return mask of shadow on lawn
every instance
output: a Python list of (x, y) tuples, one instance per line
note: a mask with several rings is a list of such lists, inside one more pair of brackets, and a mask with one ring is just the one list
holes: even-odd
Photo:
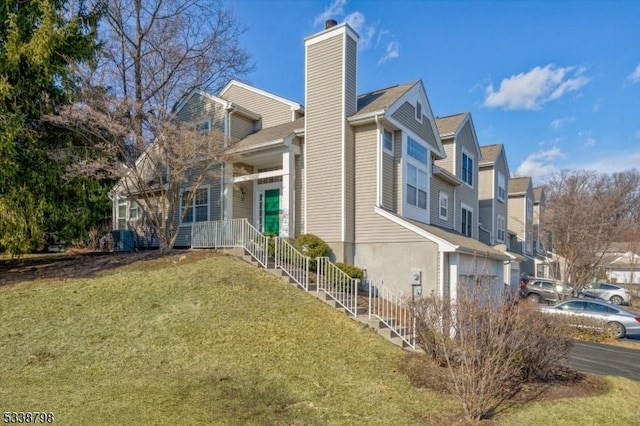
[(61, 254), (61, 253), (29, 255), (17, 258), (0, 258), (0, 286), (4, 286), (24, 282), (43, 279), (85, 278), (92, 277), (111, 269), (128, 265), (137, 262), (182, 255), (181, 251), (172, 251), (168, 253), (163, 253), (157, 250), (149, 250), (129, 253), (113, 252), (71, 251)]

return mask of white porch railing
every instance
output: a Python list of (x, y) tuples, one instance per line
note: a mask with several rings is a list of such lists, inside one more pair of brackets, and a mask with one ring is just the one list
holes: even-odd
[(317, 257), (317, 290), (324, 292), (355, 317), (358, 313), (357, 306), (358, 299), (357, 294), (360, 280), (352, 278), (340, 269), (326, 257)]
[(279, 268), (289, 276), (300, 286), (307, 292), (309, 288), (309, 267), (310, 259), (308, 256), (304, 255), (291, 244), (282, 238), (276, 236), (275, 241), (275, 267)]
[(191, 248), (230, 248), (239, 247), (243, 248), (266, 269), (268, 260), (268, 243), (269, 237), (264, 235), (249, 223), (245, 217), (241, 219), (234, 219), (193, 223), (191, 237)]
[(414, 350), (416, 346), (416, 340), (415, 319), (412, 313), (410, 305), (402, 298), (396, 295), (381, 282), (376, 282), (368, 281), (369, 293), (369, 318), (376, 318), (392, 331), (391, 337), (398, 336), (409, 346)]

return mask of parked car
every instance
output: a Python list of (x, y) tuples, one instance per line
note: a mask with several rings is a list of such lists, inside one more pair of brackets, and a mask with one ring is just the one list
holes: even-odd
[(595, 300), (577, 299), (571, 299), (550, 307), (542, 307), (540, 312), (556, 315), (565, 315), (571, 317), (580, 317), (592, 319), (594, 323), (587, 325), (578, 321), (573, 324), (577, 326), (582, 326), (597, 327), (601, 324), (615, 337), (621, 338), (628, 334), (640, 334), (640, 313), (629, 311), (619, 306), (604, 302)]
[(609, 283), (597, 283), (583, 289), (584, 293), (595, 295), (609, 301), (614, 304), (619, 305), (629, 305), (631, 301), (631, 297), (629, 291), (619, 286)]
[(574, 291), (571, 296), (575, 298), (582, 299), (595, 300), (603, 302), (610, 303), (609, 301), (598, 296), (594, 294), (587, 293), (583, 291)]
[(565, 284), (555, 283), (551, 280), (531, 279), (523, 287), (521, 284), (521, 296), (534, 303), (539, 303), (543, 301), (548, 302), (557, 302), (570, 298), (573, 291), (571, 287)]

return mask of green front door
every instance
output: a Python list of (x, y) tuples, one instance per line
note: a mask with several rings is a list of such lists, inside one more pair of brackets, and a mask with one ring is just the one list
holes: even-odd
[(264, 227), (263, 232), (279, 235), (279, 201), (280, 189), (273, 189), (271, 190), (265, 190), (264, 195)]

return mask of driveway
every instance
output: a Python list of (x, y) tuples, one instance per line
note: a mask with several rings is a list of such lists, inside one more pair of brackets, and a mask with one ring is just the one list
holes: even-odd
[(619, 376), (635, 380), (640, 381), (640, 344), (638, 344), (638, 349), (633, 349), (597, 343), (587, 342), (575, 342), (567, 365), (579, 371), (588, 372), (597, 374)]

